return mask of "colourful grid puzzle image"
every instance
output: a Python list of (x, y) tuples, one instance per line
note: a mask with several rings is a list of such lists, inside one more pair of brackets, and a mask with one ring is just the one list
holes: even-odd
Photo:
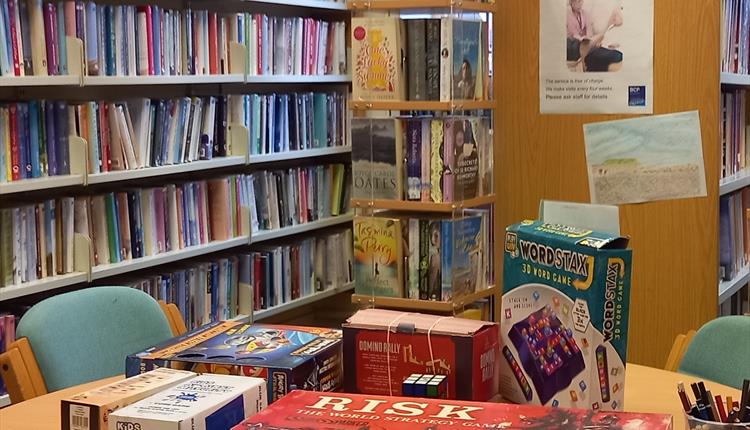
[(515, 324), (507, 334), (518, 352), (519, 359), (525, 371), (532, 381), (542, 404), (546, 404), (554, 395), (569, 386), (574, 377), (583, 371), (585, 366), (583, 356), (573, 336), (572, 331), (564, 326), (551, 306), (547, 305)]
[(446, 375), (432, 374), (412, 374), (404, 380), (402, 384), (402, 394), (406, 396), (435, 398), (447, 398), (448, 388), (448, 380)]

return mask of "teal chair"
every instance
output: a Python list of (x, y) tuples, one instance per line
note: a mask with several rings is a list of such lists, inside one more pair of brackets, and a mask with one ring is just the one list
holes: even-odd
[(172, 337), (169, 323), (158, 302), (142, 291), (125, 287), (94, 287), (52, 297), (39, 302), (23, 315), (17, 327), (17, 337), (27, 337), (49, 392), (124, 373), (126, 355), (138, 352)]
[(744, 379), (750, 379), (750, 316), (728, 316), (715, 319), (702, 326), (695, 335), (686, 350), (678, 370), (680, 372), (708, 379), (722, 384), (740, 389)]

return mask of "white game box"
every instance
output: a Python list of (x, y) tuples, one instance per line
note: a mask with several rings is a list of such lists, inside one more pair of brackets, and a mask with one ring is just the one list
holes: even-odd
[(111, 414), (109, 421), (109, 430), (208, 430), (229, 429), (246, 418), (267, 407), (266, 382), (262, 378), (213, 374), (203, 374), (124, 408)]

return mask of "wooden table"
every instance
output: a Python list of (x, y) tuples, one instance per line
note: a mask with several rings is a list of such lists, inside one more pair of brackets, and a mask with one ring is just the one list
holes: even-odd
[[(627, 367), (625, 394), (625, 407), (627, 411), (666, 413), (674, 415), (674, 430), (684, 430), (684, 421), (681, 405), (676, 393), (676, 384), (682, 380), (686, 385), (698, 379), (690, 376), (632, 364)], [(120, 379), (119, 376), (70, 388), (43, 396), (0, 410), (0, 430), (60, 430), (60, 399)], [(713, 394), (730, 395), (739, 400), (739, 390), (715, 383), (706, 382), (706, 386)]]

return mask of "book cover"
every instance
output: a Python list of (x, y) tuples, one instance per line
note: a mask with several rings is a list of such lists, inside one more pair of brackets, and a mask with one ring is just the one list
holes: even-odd
[(402, 178), (403, 174), (402, 169), (403, 159), (401, 155), (402, 151), (402, 134), (400, 130), (400, 121), (395, 119), (384, 119), (352, 118), (351, 123), (352, 145), (353, 198), (368, 199), (382, 199), (401, 200), (403, 192)]
[(421, 152), (422, 150), (422, 120), (417, 118), (413, 118), (406, 120), (407, 128), (406, 134), (407, 174), (407, 183), (406, 196), (408, 200), (420, 200), (422, 192), (421, 176), (422, 164)]
[(58, 73), (61, 75), (68, 75), (67, 56), (67, 43), (65, 25), (64, 5), (66, 2), (59, 0), (57, 4), (57, 32), (58, 54)]
[(483, 284), (482, 280), (477, 278), (483, 263), (483, 257), (484, 241), (481, 216), (472, 216), (442, 221), (441, 232), (442, 244), (440, 248), (442, 264), (441, 279), (441, 301), (448, 301), (474, 292), (476, 287)]
[(478, 21), (469, 21), (456, 19), (452, 21), (452, 83), (451, 100), (475, 99), (477, 74), (482, 72), (480, 68), (480, 29), (481, 23)]
[(397, 17), (353, 17), (351, 25), (352, 30), (352, 43), (353, 71), (352, 96), (354, 100), (403, 100), (405, 96), (405, 81), (402, 58), (401, 20)]
[(478, 121), (473, 121), (469, 119), (454, 122), (453, 139), (453, 149), (452, 154), (455, 165), (452, 179), (453, 185), (452, 193), (455, 200), (464, 200), (479, 197), (480, 181), (480, 163), (484, 160), (480, 160), (479, 154), (478, 143), (476, 137), (480, 131), (479, 127), (481, 123)]
[(430, 175), (431, 181), (430, 196), (432, 201), (437, 203), (444, 201), (443, 196), (443, 184), (444, 162), (443, 158), (444, 150), (443, 146), (444, 136), (444, 127), (443, 120), (439, 119), (434, 119), (430, 121), (431, 141), (431, 152)]
[(30, 0), (28, 5), (29, 9), (30, 38), (31, 38), (30, 44), (32, 63), (32, 74), (39, 76), (48, 76), (47, 56), (45, 38), (44, 13), (42, 0)]
[[(373, 395), (294, 391), (243, 422), (231, 430), (285, 429), (292, 430), (321, 430), (329, 428), (344, 430), (354, 430), (384, 426), (394, 430), (404, 430), (424, 426), (426, 421), (440, 421), (440, 430), (463, 429), (467, 427), (521, 429), (594, 429), (607, 430), (629, 429), (650, 430), (672, 430), (672, 415), (568, 409), (500, 403), (485, 403), (438, 399), (420, 398), (417, 403), (413, 397), (393, 397)], [(357, 414), (357, 419), (350, 418), (350, 414)]]
[(400, 219), (369, 216), (355, 216), (354, 221), (354, 268), (355, 290), (356, 294), (392, 297), (404, 297), (403, 266), (403, 233)]
[(84, 42), (85, 46), (86, 68), (89, 76), (96, 76), (100, 74), (99, 49), (99, 45), (97, 36), (101, 23), (98, 19), (99, 15), (97, 9), (96, 3), (92, 1), (87, 1), (85, 7), (85, 29), (86, 27)]

